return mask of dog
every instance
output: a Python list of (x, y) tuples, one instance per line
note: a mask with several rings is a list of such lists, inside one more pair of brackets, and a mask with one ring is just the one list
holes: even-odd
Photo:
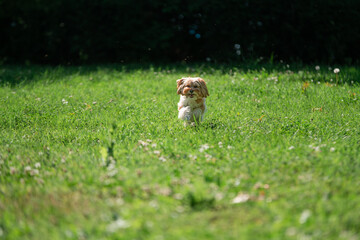
[(180, 100), (178, 104), (178, 112), (179, 110), (178, 118), (184, 121), (184, 126), (190, 125), (194, 125), (203, 121), (204, 115), (206, 111), (206, 99), (209, 95), (207, 87), (205, 82), (202, 78), (196, 77), (192, 78), (191, 76), (186, 78), (182, 78), (177, 80), (177, 94), (180, 95)]

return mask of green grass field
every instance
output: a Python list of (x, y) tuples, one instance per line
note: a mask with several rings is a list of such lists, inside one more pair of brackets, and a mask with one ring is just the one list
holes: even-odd
[[(0, 239), (203, 239), (360, 239), (360, 69), (353, 67), (341, 67), (337, 75), (327, 66), (321, 66), (319, 71), (313, 66), (264, 65), (234, 66), (173, 65), (159, 67), (127, 65), (117, 65), (80, 67), (0, 66)], [(208, 111), (202, 124), (197, 127), (185, 127), (177, 118), (176, 80), (184, 76), (199, 76), (207, 80), (210, 96), (207, 100)]]

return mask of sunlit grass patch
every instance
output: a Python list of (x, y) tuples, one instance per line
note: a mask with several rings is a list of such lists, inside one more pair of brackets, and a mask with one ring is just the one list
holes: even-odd
[[(0, 238), (9, 239), (183, 239), (237, 239), (241, 236), (246, 239), (297, 239), (301, 238), (322, 239), (355, 239), (359, 237), (360, 221), (360, 193), (357, 186), (360, 180), (359, 143), (360, 139), (359, 72), (356, 68), (332, 66), (268, 65), (233, 66), (149, 66), (121, 65), (92, 67), (0, 67)], [(208, 111), (203, 122), (198, 127), (185, 127), (177, 118), (176, 80), (184, 76), (200, 76), (207, 81), (210, 96), (207, 100)]]

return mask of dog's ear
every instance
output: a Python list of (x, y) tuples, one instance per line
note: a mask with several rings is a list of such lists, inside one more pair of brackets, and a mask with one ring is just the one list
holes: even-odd
[(178, 79), (177, 82), (177, 94), (181, 95), (180, 94), (182, 93), (182, 89), (183, 87), (182, 86), (184, 82), (184, 78), (180, 78), (182, 79)]
[(210, 96), (209, 95), (208, 90), (206, 84), (206, 82), (201, 78), (198, 79), (198, 80), (200, 84), (201, 88), (200, 86), (201, 93), (203, 96), (204, 97)]

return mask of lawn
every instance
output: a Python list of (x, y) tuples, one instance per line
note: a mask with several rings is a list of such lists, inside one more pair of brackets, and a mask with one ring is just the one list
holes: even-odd
[[(239, 66), (189, 65), (118, 65), (67, 67), (23, 66), (0, 66), (0, 239), (192, 239), (360, 239), (360, 69), (344, 65), (336, 75), (333, 66), (312, 66), (277, 64), (244, 64)], [(176, 80), (184, 76), (199, 76), (206, 79), (210, 95), (207, 100), (208, 111), (202, 124), (197, 127), (185, 127), (177, 118)]]

